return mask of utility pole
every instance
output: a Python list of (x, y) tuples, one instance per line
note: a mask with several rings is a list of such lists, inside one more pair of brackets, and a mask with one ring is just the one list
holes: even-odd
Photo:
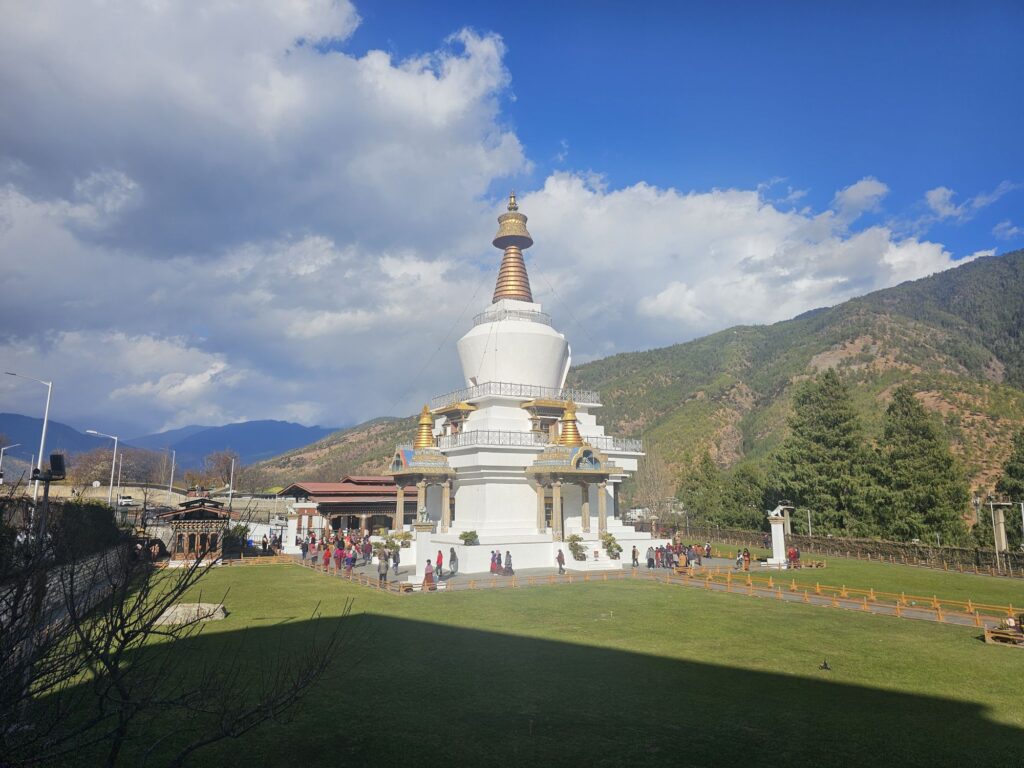
[(105, 437), (114, 440), (113, 456), (112, 457), (110, 481), (108, 488), (108, 506), (112, 506), (112, 494), (114, 482), (114, 478), (117, 461), (117, 455), (118, 437), (113, 435), (99, 432), (93, 429), (86, 430), (86, 434), (89, 434), (100, 437)]
[[(48, 416), (50, 407), (52, 392), (52, 381), (45, 381), (13, 372), (4, 372), (8, 375), (31, 380), (46, 386), (48, 390), (44, 414), (39, 453), (36, 468), (42, 474), (42, 458), (44, 454), (46, 437), (48, 425)], [(34, 483), (33, 492), (33, 508), (37, 500), (39, 485), (39, 481), (37, 478)]]
[(232, 457), (231, 462), (228, 496), (229, 494), (229, 513), (232, 509), (234, 491), (233, 480), (234, 475), (235, 461)]
[(168, 488), (167, 503), (169, 507), (171, 504), (171, 498), (174, 475), (175, 471), (176, 451), (172, 448), (172, 460)]

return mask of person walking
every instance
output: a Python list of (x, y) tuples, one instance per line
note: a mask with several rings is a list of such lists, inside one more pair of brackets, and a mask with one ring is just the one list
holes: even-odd
[(456, 552), (453, 546), (450, 549), (449, 562), (449, 578), (455, 576), (458, 570), (458, 560)]
[(506, 551), (505, 556), (504, 563), (504, 567), (503, 574), (506, 576), (513, 576), (514, 572), (512, 566), (512, 560), (511, 556), (510, 551)]
[(565, 573), (564, 563), (565, 565), (565, 559), (563, 551), (559, 549), (556, 556), (556, 561), (558, 565), (558, 572), (560, 576)]
[(632, 565), (634, 568), (638, 567), (638, 562), (639, 552), (638, 548), (634, 545), (631, 552), (632, 560)]
[(647, 567), (649, 569), (653, 569), (655, 566), (655, 551), (653, 545), (648, 548), (646, 553)]
[(423, 591), (434, 591), (435, 588), (434, 583), (434, 570), (430, 560), (427, 559), (422, 586)]
[(377, 571), (378, 569), (379, 586), (383, 586), (387, 584), (387, 579), (389, 568), (389, 559), (386, 550), (381, 552), (378, 562)]
[(397, 576), (399, 572), (400, 557), (399, 552), (401, 547), (394, 549), (393, 556), (393, 567), (395, 576)]
[(301, 558), (304, 563), (308, 556), (309, 550), (309, 546), (307, 541), (303, 540), (300, 546), (301, 554)]
[(436, 561), (435, 570), (436, 576), (438, 581), (440, 581), (443, 575), (443, 552), (439, 549), (436, 556)]

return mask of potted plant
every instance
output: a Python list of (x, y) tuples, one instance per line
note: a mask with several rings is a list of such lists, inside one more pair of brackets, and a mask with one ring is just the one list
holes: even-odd
[(469, 531), (465, 531), (459, 534), (459, 537), (465, 546), (471, 546), (479, 543), (477, 532), (474, 530)]

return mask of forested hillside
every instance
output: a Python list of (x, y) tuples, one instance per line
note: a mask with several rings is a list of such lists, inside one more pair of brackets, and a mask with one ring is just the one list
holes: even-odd
[[(958, 268), (773, 325), (736, 327), (693, 341), (664, 348), (613, 356), (577, 367), (570, 372), (570, 385), (600, 390), (604, 406), (598, 414), (610, 434), (643, 438), (669, 463), (682, 484), (697, 470), (706, 454), (718, 469), (743, 468), (757, 475), (787, 435), (793, 386), (826, 370), (834, 369), (850, 390), (853, 406), (870, 443), (881, 440), (885, 413), (897, 385), (906, 384), (935, 419), (975, 487), (991, 488), (1009, 452), (1013, 434), (1024, 422), (1024, 250), (1002, 256), (982, 258)], [(342, 474), (382, 471), (396, 443), (411, 440), (415, 419), (379, 420), (341, 432), (263, 464), (278, 481), (339, 479)]]
[(1007, 454), (1013, 433), (1024, 421), (1024, 351), (1021, 336), (1024, 319), (1024, 250), (1003, 256), (983, 258), (959, 268), (769, 326), (739, 326), (689, 343), (598, 360), (571, 371), (572, 384), (600, 390), (605, 404), (602, 418), (611, 431), (647, 439), (682, 475), (707, 451), (720, 467), (763, 460), (785, 437), (793, 383), (833, 368), (850, 384), (856, 408), (870, 438), (881, 435), (882, 418), (893, 388), (906, 382), (928, 410), (941, 418), (946, 435), (977, 486), (989, 486)]

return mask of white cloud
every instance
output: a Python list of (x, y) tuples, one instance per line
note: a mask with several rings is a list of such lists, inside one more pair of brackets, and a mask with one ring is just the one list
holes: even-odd
[(864, 213), (878, 210), (880, 202), (889, 193), (889, 187), (885, 184), (872, 177), (865, 177), (857, 182), (837, 192), (832, 204), (838, 219), (844, 223), (849, 224), (858, 218)]
[[(532, 166), (499, 109), (510, 83), (500, 37), (461, 30), (427, 54), (401, 60), (382, 51), (347, 53), (359, 16), (345, 1), (185, 4), (50, 1), (13, 6), (0, 34), (0, 144), (13, 155), (0, 158), (1, 357), (15, 370), (55, 381), (54, 418), (103, 429), (155, 428), (281, 417), (332, 425), (415, 411), (430, 395), (462, 385), (453, 343), (488, 301), (501, 254), (490, 247), (500, 206), (487, 196)], [(889, 187), (869, 176), (838, 191), (828, 210), (791, 209), (804, 193), (791, 187), (771, 200), (778, 179), (756, 188), (682, 192), (640, 182), (616, 189), (597, 171), (550, 174), (539, 188), (519, 195), (537, 245), (526, 254), (534, 291), (572, 342), (577, 359), (680, 341), (736, 323), (768, 322), (950, 267), (955, 262), (942, 245), (897, 235), (885, 226), (853, 228), (862, 213), (877, 210)], [(0, 380), (4, 409), (38, 413), (38, 391)]]
[(969, 220), (975, 216), (977, 212), (995, 202), (1008, 193), (1018, 189), (1021, 185), (1004, 180), (993, 190), (987, 193), (981, 193), (959, 204), (954, 203), (955, 191), (943, 185), (930, 190), (925, 193), (925, 201), (935, 217), (940, 220), (951, 219), (961, 222)]
[[(851, 233), (839, 212), (784, 211), (767, 202), (754, 190), (719, 190), (685, 193), (640, 184), (613, 191), (597, 191), (579, 175), (557, 174), (548, 178), (542, 190), (522, 196), (520, 208), (530, 216), (530, 229), (537, 243), (528, 261), (536, 293), (546, 300), (557, 317), (567, 318), (559, 304), (567, 305), (595, 339), (612, 339), (616, 351), (674, 342), (739, 323), (765, 323), (784, 319), (814, 307), (826, 305), (954, 266), (953, 258), (941, 245), (912, 238), (898, 238), (883, 225)], [(870, 205), (883, 194), (884, 183), (874, 182), (841, 190), (835, 197), (846, 213)], [(555, 297), (546, 286), (563, 286)]]
[(999, 239), (1006, 240), (1011, 240), (1024, 237), (1024, 227), (1015, 225), (1009, 220), (1004, 220), (996, 224), (992, 231), (993, 236)]

